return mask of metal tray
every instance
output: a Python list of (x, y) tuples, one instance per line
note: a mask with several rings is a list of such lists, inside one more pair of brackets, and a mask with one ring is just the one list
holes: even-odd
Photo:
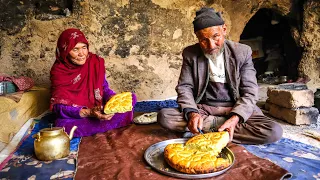
[[(149, 124), (156, 123), (157, 121), (157, 113), (155, 112), (151, 112), (149, 113), (145, 113), (138, 116), (133, 119), (133, 122), (137, 124)], [(152, 120), (150, 121), (143, 121), (143, 117), (145, 119), (151, 118), (150, 119)], [(142, 117), (142, 120), (139, 121), (138, 119), (140, 118), (141, 119)]]
[(187, 174), (177, 171), (172, 168), (165, 162), (164, 157), (164, 149), (168, 144), (179, 143), (186, 143), (188, 139), (186, 138), (181, 138), (179, 139), (175, 139), (163, 141), (152, 145), (145, 151), (144, 156), (145, 159), (150, 166), (160, 173), (174, 177), (187, 179), (206, 178), (217, 176), (225, 172), (232, 167), (235, 161), (235, 158), (233, 153), (229, 148), (225, 147), (220, 154), (220, 157), (227, 159), (231, 162), (230, 166), (222, 170), (216, 172), (204, 174)]

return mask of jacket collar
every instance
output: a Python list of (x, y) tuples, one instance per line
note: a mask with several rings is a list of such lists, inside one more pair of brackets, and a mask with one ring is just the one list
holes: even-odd
[(235, 61), (234, 57), (233, 57), (230, 49), (228, 44), (228, 40), (225, 40), (224, 45), (224, 52), (225, 64), (225, 68), (227, 81), (228, 85), (229, 83), (232, 87), (233, 85), (231, 80), (233, 79), (231, 75), (235, 70)]

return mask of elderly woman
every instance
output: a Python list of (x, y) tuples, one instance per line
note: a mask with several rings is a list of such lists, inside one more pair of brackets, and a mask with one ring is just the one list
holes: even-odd
[[(83, 33), (77, 29), (68, 29), (63, 31), (58, 40), (56, 51), (56, 60), (51, 70), (51, 83), (52, 93), (50, 109), (58, 115), (54, 125), (60, 127), (64, 127), (68, 134), (73, 126), (77, 126), (74, 136), (77, 137), (88, 136), (129, 125), (132, 121), (133, 117), (133, 112), (119, 113), (108, 115), (102, 113), (102, 106), (116, 93), (110, 89), (105, 77), (105, 72), (104, 59), (95, 54), (89, 52), (89, 45), (87, 40)], [(136, 102), (136, 96), (132, 93), (132, 107)]]

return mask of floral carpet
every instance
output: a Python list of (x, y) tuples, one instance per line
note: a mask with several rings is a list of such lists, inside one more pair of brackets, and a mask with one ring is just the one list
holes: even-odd
[(14, 153), (5, 160), (0, 166), (2, 169), (0, 172), (0, 179), (3, 180), (9, 179), (12, 180), (18, 180), (53, 179), (73, 179), (75, 171), (76, 161), (78, 150), (78, 146), (80, 142), (80, 138), (73, 138), (70, 143), (70, 153), (68, 157), (57, 160), (51, 161), (39, 161), (35, 158), (33, 143), (35, 139), (31, 137), (35, 134), (41, 129), (49, 127), (49, 116), (42, 117), (42, 119), (35, 122), (34, 128), (29, 130), (25, 135), (20, 144)]

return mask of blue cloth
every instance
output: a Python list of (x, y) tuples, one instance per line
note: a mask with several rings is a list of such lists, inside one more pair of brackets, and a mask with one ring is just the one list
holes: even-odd
[(33, 143), (34, 145), (34, 138), (31, 137), (41, 129), (49, 127), (49, 122), (48, 115), (41, 119), (35, 126), (32, 130), (30, 136), (27, 132), (26, 136), (27, 138), (23, 141), (21, 145), (13, 155), (12, 157), (4, 167), (0, 174), (0, 179), (5, 178), (9, 179), (13, 179), (26, 180), (31, 177), (37, 177), (34, 179), (48, 179), (52, 178), (61, 179), (73, 179), (75, 168), (75, 163), (77, 155), (78, 147), (80, 142), (80, 138), (73, 138), (70, 142), (70, 153), (68, 157), (61, 159), (53, 161), (39, 161), (35, 158)]
[(137, 102), (134, 108), (134, 111), (137, 112), (156, 112), (162, 109), (163, 108), (178, 108), (178, 104), (177, 104), (176, 100), (165, 100), (163, 101), (145, 101)]
[(320, 179), (320, 149), (316, 148), (316, 147), (305, 144), (287, 138), (283, 138), (276, 142), (271, 144), (259, 145), (243, 145), (248, 151), (252, 153), (261, 158), (268, 159), (274, 163), (285, 169), (291, 173), (292, 173), (292, 180), (315, 179)]

